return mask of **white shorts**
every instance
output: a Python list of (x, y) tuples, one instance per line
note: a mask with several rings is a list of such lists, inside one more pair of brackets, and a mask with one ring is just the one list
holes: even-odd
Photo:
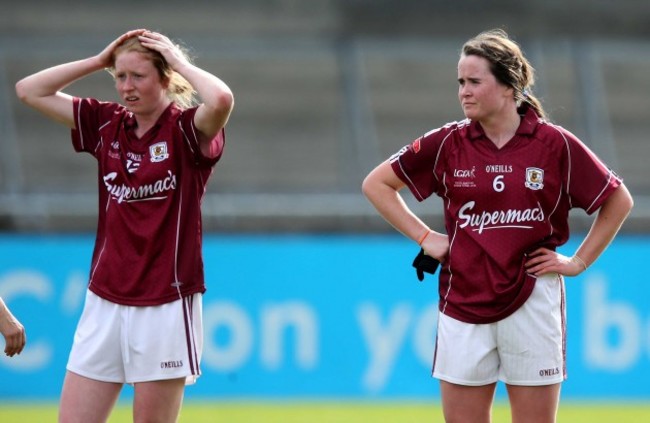
[(564, 282), (559, 274), (547, 274), (538, 278), (530, 298), (515, 313), (500, 321), (489, 324), (468, 324), (439, 313), (437, 337), (432, 376), (451, 383), (470, 386), (479, 386), (493, 383), (499, 380), (512, 385), (535, 386), (559, 383), (566, 379), (565, 353), (566, 347), (566, 328)]
[(202, 294), (198, 293), (163, 305), (138, 307), (121, 305), (106, 300), (87, 290), (84, 309), (77, 327), (67, 366), (67, 370), (88, 378), (106, 382), (123, 383), (133, 383), (180, 378), (186, 377), (186, 384), (194, 383), (200, 374), (200, 363), (203, 342), (202, 317)]

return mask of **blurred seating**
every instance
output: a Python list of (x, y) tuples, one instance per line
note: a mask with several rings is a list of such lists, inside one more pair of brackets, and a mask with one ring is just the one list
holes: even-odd
[[(640, 24), (647, 21), (643, 1), (629, 1), (622, 12), (597, 1), (577, 0), (573, 2), (546, 1), (546, 6), (503, 0), (477, 6), (477, 2), (415, 2), (313, 0), (309, 2), (283, 0), (254, 0), (193, 3), (193, 7), (163, 2), (118, 0), (109, 4), (96, 1), (65, 11), (51, 3), (35, 9), (19, 2), (0, 18), (0, 129), (4, 129), (0, 152), (0, 228), (7, 230), (93, 230), (96, 210), (96, 171), (92, 157), (72, 153), (68, 130), (37, 115), (16, 100), (13, 85), (21, 77), (44, 67), (94, 54), (125, 29), (151, 27), (182, 41), (195, 53), (198, 65), (222, 77), (236, 92), (236, 108), (227, 128), (227, 151), (211, 181), (204, 205), (205, 225), (209, 230), (253, 230), (360, 231), (389, 230), (360, 194), (360, 181), (373, 166), (422, 133), (445, 122), (463, 118), (456, 97), (456, 65), (461, 44), (466, 38), (487, 27), (504, 26), (519, 40), (539, 73), (537, 90), (553, 120), (575, 132), (623, 176), (638, 200), (630, 230), (650, 231), (650, 182), (644, 159), (649, 156), (646, 76), (650, 70), (650, 52)], [(68, 93), (117, 100), (110, 75), (101, 72), (72, 85)], [(563, 27), (562, 16), (547, 20), (560, 6), (585, 12), (569, 27)], [(609, 13), (627, 17), (595, 30), (596, 21)], [(418, 211), (439, 220), (440, 211), (414, 204)], [(472, 18), (479, 11), (483, 19)]]

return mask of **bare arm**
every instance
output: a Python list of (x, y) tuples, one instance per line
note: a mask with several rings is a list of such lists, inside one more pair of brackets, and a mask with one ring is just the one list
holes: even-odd
[(94, 72), (110, 66), (112, 54), (115, 48), (126, 39), (143, 32), (143, 30), (133, 30), (122, 35), (112, 42), (98, 55), (84, 59), (51, 67), (24, 78), (16, 83), (16, 92), (21, 101), (46, 115), (53, 120), (74, 129), (74, 119), (71, 96), (60, 91), (75, 81)]
[(201, 135), (201, 149), (207, 156), (211, 156), (211, 141), (226, 124), (234, 105), (234, 99), (232, 91), (223, 81), (214, 75), (190, 63), (170, 40), (162, 34), (147, 31), (140, 36), (140, 41), (143, 46), (160, 52), (172, 68), (186, 79), (197, 92), (203, 102), (198, 108), (194, 118), (194, 123)]
[(398, 191), (406, 186), (396, 175), (389, 162), (385, 161), (375, 168), (363, 181), (362, 188), (364, 194), (386, 221), (407, 237), (419, 243), (424, 238), (422, 245), (427, 254), (443, 262), (448, 252), (449, 244), (447, 235), (433, 231), (408, 208)]
[(11, 357), (22, 352), (26, 342), (25, 330), (23, 326), (13, 315), (5, 304), (1, 297), (0, 299), (0, 332), (5, 339), (5, 347), (4, 351), (6, 355)]
[(555, 272), (572, 277), (582, 272), (598, 258), (612, 241), (633, 207), (633, 200), (627, 188), (622, 184), (607, 198), (600, 208), (588, 233), (573, 257), (567, 257), (544, 248), (540, 248), (531, 254), (531, 258), (527, 263), (528, 271), (536, 275), (551, 272)]

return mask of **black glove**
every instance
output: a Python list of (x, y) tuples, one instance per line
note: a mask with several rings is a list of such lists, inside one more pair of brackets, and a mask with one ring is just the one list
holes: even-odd
[(437, 259), (425, 254), (422, 248), (415, 258), (412, 265), (416, 270), (417, 277), (419, 281), (423, 281), (425, 272), (434, 275), (440, 263)]

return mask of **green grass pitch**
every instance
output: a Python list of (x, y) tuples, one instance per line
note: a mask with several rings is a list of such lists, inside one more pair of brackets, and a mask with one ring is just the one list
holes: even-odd
[[(363, 423), (377, 422), (388, 423), (443, 422), (441, 411), (439, 404), (396, 402), (381, 403), (377, 402), (312, 402), (308, 403), (274, 402), (188, 402), (184, 404), (178, 423), (212, 423), (216, 422), (239, 423)], [(646, 404), (640, 403), (623, 404), (581, 403), (561, 403), (557, 422), (584, 423), (650, 423), (650, 401)], [(38, 404), (24, 403), (18, 404), (0, 403), (0, 422), (57, 422), (57, 404)], [(109, 423), (132, 422), (130, 404), (119, 404), (109, 418)], [(510, 416), (507, 405), (499, 404), (494, 407), (493, 423), (510, 422)]]

